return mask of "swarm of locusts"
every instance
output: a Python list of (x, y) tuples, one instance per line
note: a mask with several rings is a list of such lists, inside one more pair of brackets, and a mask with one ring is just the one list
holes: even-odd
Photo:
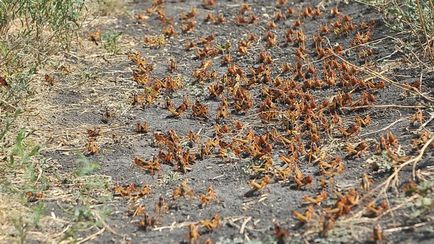
[[(268, 187), (273, 184), (280, 184), (293, 190), (314, 189), (318, 194), (306, 194), (300, 203), (302, 210), (294, 210), (289, 218), (296, 218), (302, 228), (316, 225), (320, 236), (326, 236), (338, 220), (352, 215), (355, 208), (361, 209), (363, 216), (374, 219), (389, 209), (388, 202), (372, 196), (373, 187), (379, 183), (374, 181), (375, 165), (366, 169), (359, 179), (360, 184), (341, 191), (336, 190), (335, 178), (345, 172), (348, 160), (365, 159), (372, 155), (385, 155), (397, 169), (412, 159), (401, 153), (402, 147), (397, 137), (388, 129), (369, 139), (361, 136), (375, 120), (369, 112), (370, 107), (377, 105), (377, 97), (383, 90), (396, 85), (388, 80), (367, 74), (365, 67), (369, 66), (374, 50), (370, 47), (376, 22), (368, 19), (357, 22), (336, 7), (328, 9), (321, 6), (292, 7), (286, 0), (275, 0), (273, 15), (267, 17), (257, 14), (253, 6), (247, 3), (239, 4), (236, 16), (214, 11), (219, 3), (214, 0), (205, 0), (199, 6), (171, 17), (165, 11), (171, 5), (162, 0), (154, 0), (150, 7), (136, 17), (138, 22), (156, 18), (160, 22), (161, 34), (143, 37), (143, 45), (147, 48), (160, 48), (172, 40), (183, 39), (185, 52), (201, 63), (193, 68), (188, 81), (176, 72), (184, 64), (171, 57), (166, 64), (153, 63), (139, 52), (131, 52), (128, 57), (133, 71), (133, 79), (142, 90), (131, 98), (131, 105), (145, 109), (157, 106), (167, 112), (167, 119), (198, 120), (209, 125), (212, 136), (202, 136), (201, 131), (191, 131), (182, 135), (173, 129), (165, 131), (154, 131), (147, 121), (138, 121), (133, 129), (138, 133), (152, 137), (158, 153), (151, 156), (135, 155), (131, 163), (153, 177), (161, 174), (165, 164), (183, 175), (195, 169), (194, 165), (213, 157), (229, 164), (242, 160), (250, 160), (251, 179), (245, 183), (250, 189), (245, 195), (246, 199), (266, 193), (272, 194)], [(211, 184), (205, 192), (197, 192), (189, 186), (188, 181), (184, 181), (173, 190), (171, 199), (160, 198), (154, 207), (135, 205), (131, 212), (132, 216), (140, 219), (139, 226), (145, 231), (161, 225), (160, 217), (168, 213), (170, 203), (182, 199), (197, 200), (201, 209), (219, 202), (219, 196)], [(221, 226), (225, 218), (217, 213), (213, 217), (189, 224), (187, 238), (192, 243), (198, 243), (201, 234), (212, 231)], [(115, 193), (134, 201), (152, 194), (151, 186), (116, 186)], [(431, 131), (419, 130), (410, 141), (411, 151), (420, 152), (434, 146)], [(219, 39), (218, 30), (226, 26), (245, 26), (246, 33), (224, 43)], [(97, 132), (89, 131), (88, 153), (96, 154), (100, 151), (94, 140)], [(415, 126), (423, 124), (426, 114), (417, 109), (409, 119)], [(417, 93), (420, 88), (418, 83), (399, 84), (403, 92)], [(186, 89), (189, 85), (203, 88), (204, 93), (199, 96), (191, 96)], [(274, 228), (277, 239), (288, 237), (288, 231), (276, 224)], [(154, 68), (165, 65), (166, 76), (153, 75)], [(383, 234), (377, 224), (374, 228), (374, 239), (381, 240)], [(205, 27), (212, 32), (204, 36), (193, 35)], [(304, 169), (306, 165), (316, 168), (308, 174)], [(172, 98), (174, 93), (183, 94), (182, 100)], [(315, 29), (312, 33), (305, 33), (305, 25)], [(260, 27), (261, 32), (248, 32), (254, 27)], [(285, 52), (285, 56), (276, 56), (276, 52)], [(390, 181), (398, 176), (392, 172)], [(331, 144), (338, 145), (331, 151)]]

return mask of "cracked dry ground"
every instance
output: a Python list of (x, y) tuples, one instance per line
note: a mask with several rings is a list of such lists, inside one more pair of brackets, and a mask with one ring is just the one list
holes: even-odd
[[(432, 105), (433, 76), (424, 75), (421, 83), (419, 70), (404, 65), (408, 58), (396, 49), (400, 39), (409, 36), (389, 32), (376, 11), (364, 5), (310, 1), (291, 3), (284, 1), (218, 1), (204, 6), (201, 1), (150, 1), (145, 3), (127, 3), (125, 14), (95, 18), (84, 26), (86, 30), (77, 46), (52, 65), (59, 68), (51, 74), (55, 81), (53, 85), (41, 87), (43, 95), (34, 100), (35, 115), (28, 122), (45, 146), (44, 156), (58, 163), (61, 171), (74, 171), (79, 167), (76, 154), (85, 154), (90, 161), (101, 162), (97, 175), (110, 176), (114, 183), (112, 199), (94, 203), (111, 207), (112, 213), (105, 221), (117, 234), (107, 230), (94, 240), (98, 242), (130, 240), (134, 242), (161, 243), (220, 241), (230, 240), (357, 241), (363, 242), (377, 239), (421, 241), (428, 236), (422, 232), (372, 231), (377, 228), (387, 229), (406, 222), (406, 215), (397, 211), (391, 215), (389, 210), (401, 203), (409, 183), (432, 177), (432, 144), (432, 123), (421, 127), (430, 115), (424, 109)], [(109, 54), (99, 38), (106, 33), (122, 33), (119, 54)], [(418, 155), (424, 145), (428, 146), (423, 159), (414, 167), (406, 167), (387, 186), (383, 184), (401, 164)], [(60, 216), (64, 214), (54, 202), (49, 210)]]

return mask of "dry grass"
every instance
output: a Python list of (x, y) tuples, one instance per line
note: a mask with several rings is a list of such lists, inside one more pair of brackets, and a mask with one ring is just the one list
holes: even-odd
[(423, 54), (422, 59), (426, 60), (434, 65), (434, 3), (430, 0), (405, 0), (401, 1), (391, 0), (360, 0), (360, 2), (368, 4), (376, 8), (383, 13), (387, 24), (393, 29), (397, 31), (403, 31), (411, 33), (413, 37), (417, 37), (406, 41), (407, 45), (411, 47), (416, 43), (418, 44), (417, 50), (421, 50)]

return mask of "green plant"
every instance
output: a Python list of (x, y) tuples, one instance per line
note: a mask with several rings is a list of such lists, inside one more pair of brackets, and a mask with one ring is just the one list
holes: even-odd
[[(20, 213), (11, 212), (11, 222), (5, 221), (4, 225), (14, 226), (15, 230), (11, 238), (20, 243), (24, 243), (33, 238), (27, 234), (40, 226), (45, 213), (44, 199), (50, 195), (45, 191), (49, 187), (60, 187), (52, 184), (54, 174), (47, 162), (39, 153), (41, 147), (31, 140), (32, 132), (21, 128), (19, 117), (26, 109), (25, 100), (34, 93), (32, 83), (41, 76), (40, 67), (49, 71), (56, 61), (51, 59), (52, 54), (67, 47), (72, 39), (77, 33), (81, 16), (81, 12), (85, 9), (84, 0), (24, 0), (8, 1), (0, 0), (0, 77), (6, 80), (7, 85), (0, 84), (0, 192), (15, 202), (27, 206), (19, 209)], [(65, 233), (66, 239), (70, 233), (74, 240), (75, 232), (80, 228), (80, 224), (95, 225), (96, 221), (93, 216), (93, 211), (89, 204), (97, 194), (92, 192), (102, 186), (108, 189), (108, 182), (95, 176), (88, 176), (99, 168), (99, 164), (88, 160), (84, 156), (78, 160), (80, 167), (73, 173), (68, 175), (71, 179), (85, 182), (84, 187), (78, 186), (73, 192), (79, 196), (75, 199), (80, 203), (74, 208), (69, 209), (72, 225)], [(118, 52), (119, 36), (107, 36), (104, 43), (106, 48)], [(36, 204), (29, 200), (29, 194), (41, 194)]]
[(76, 171), (75, 174), (78, 176), (85, 176), (91, 174), (100, 168), (100, 164), (97, 162), (92, 162), (84, 156), (83, 155), (79, 155), (81, 156), (78, 158), (79, 167)]
[(37, 227), (39, 227), (39, 224), (42, 217), (44, 213), (45, 208), (45, 204), (42, 202), (40, 202), (33, 210), (33, 219), (32, 224)]
[(61, 47), (67, 46), (74, 35), (77, 28), (81, 12), (84, 7), (84, 0), (37, 0), (29, 1), (25, 0), (7, 1), (0, 0), (0, 76), (8, 81), (9, 88), (0, 87), (0, 108), (15, 109), (17, 104), (30, 93), (29, 84), (31, 80), (37, 72), (39, 66), (45, 63), (49, 54)]
[(88, 221), (92, 219), (92, 211), (88, 206), (84, 205), (78, 205), (74, 210), (74, 220), (75, 222)]
[(23, 129), (18, 132), (18, 134), (16, 137), (15, 143), (11, 153), (9, 157), (9, 164), (14, 165), (18, 163), (19, 165), (23, 165), (27, 164), (30, 159), (34, 156), (38, 154), (39, 152), (40, 147), (37, 145), (33, 146), (28, 143), (24, 143), (24, 139), (30, 134), (26, 133)]
[(429, 214), (434, 208), (434, 199), (433, 195), (434, 189), (434, 180), (428, 180), (420, 182), (417, 186), (416, 191), (420, 196), (414, 201), (415, 202), (410, 203), (410, 207), (412, 210), (410, 217), (415, 218), (423, 216), (429, 216)]
[(181, 178), (181, 175), (177, 172), (168, 172), (168, 173), (161, 176), (161, 179), (162, 183), (166, 184), (177, 181)]
[(58, 35), (66, 34), (69, 30), (78, 26), (78, 21), (80, 16), (80, 12), (84, 5), (84, 0), (59, 0), (55, 1), (51, 0), (35, 0), (31, 1), (23, 0), (19, 0), (15, 1), (0, 1), (0, 33), (4, 34), (17, 24), (24, 35), (30, 35), (34, 34), (39, 38), (43, 30), (48, 29)]
[[(15, 112), (11, 114), (7, 114), (3, 117), (0, 117), (0, 123), (3, 125), (1, 129), (0, 130), (0, 144), (1, 146), (1, 144), (5, 138), (6, 135), (9, 131), (11, 126), (15, 121), (17, 117), (22, 111), (18, 109), (14, 111)], [(0, 101), (0, 105), (1, 107), (1, 103)], [(2, 147), (0, 146), (0, 150)]]
[(376, 7), (384, 14), (386, 22), (392, 29), (399, 31), (410, 30), (414, 36), (418, 37), (419, 41), (422, 45), (425, 54), (430, 57), (432, 62), (434, 62), (434, 4), (434, 0), (399, 0), (401, 1), (393, 0), (362, 0), (360, 1)]
[[(19, 102), (31, 94), (29, 87), (30, 82), (32, 76), (36, 73), (36, 69), (37, 68), (33, 67), (28, 70), (22, 70), (20, 71), (16, 70), (16, 73), (12, 73), (8, 75), (8, 79), (10, 84), (10, 88), (2, 94), (2, 99), (8, 102), (14, 106), (17, 106)], [(12, 69), (7, 72), (13, 72)]]
[(118, 54), (120, 52), (119, 41), (122, 35), (122, 33), (118, 32), (111, 32), (107, 33), (104, 33), (102, 36), (103, 47), (108, 51), (114, 54)]
[(110, 208), (108, 207), (104, 207), (100, 210), (95, 210), (97, 216), (98, 216), (95, 224), (99, 227), (101, 228), (104, 227), (104, 223), (112, 213), (114, 211)]
[(378, 173), (390, 172), (393, 168), (393, 162), (389, 157), (387, 154), (387, 152), (383, 151), (381, 154), (377, 155), (373, 155), (366, 161), (368, 166), (370, 167)]
[(16, 220), (15, 218), (13, 222), (15, 228), (18, 233), (19, 243), (23, 244), (26, 242), (28, 231), (28, 224), (24, 222), (24, 221), (22, 217), (23, 216), (19, 216)]

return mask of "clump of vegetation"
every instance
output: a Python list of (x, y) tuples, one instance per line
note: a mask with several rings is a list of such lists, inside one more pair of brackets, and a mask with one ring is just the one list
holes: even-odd
[(364, 0), (362, 1), (376, 7), (381, 10), (384, 14), (386, 22), (392, 29), (399, 31), (409, 30), (417, 37), (423, 48), (425, 56), (429, 58), (434, 62), (434, 2), (431, 0), (404, 0), (400, 1), (390, 0)]
[[(84, 5), (84, 0), (36, 0), (32, 1), (24, 0), (16, 0), (14, 1), (0, 1), (0, 159), (0, 176), (0, 197), (8, 200), (6, 205), (2, 206), (3, 209), (13, 208), (2, 216), (2, 221), (5, 225), (14, 227), (15, 229), (4, 232), (9, 234), (13, 232), (14, 240), (24, 244), (29, 238), (28, 231), (39, 226), (44, 214), (44, 203), (40, 202), (38, 206), (32, 208), (31, 203), (37, 202), (44, 197), (43, 191), (47, 189), (48, 181), (45, 176), (46, 161), (39, 155), (39, 145), (27, 137), (33, 134), (19, 124), (19, 117), (25, 109), (25, 100), (34, 92), (30, 85), (37, 77), (38, 70), (47, 63), (48, 58), (58, 50), (68, 46), (79, 25), (79, 21)], [(33, 216), (32, 220), (23, 216)], [(2, 240), (6, 241), (2, 236)]]
[[(0, 1), (0, 111), (2, 111), (0, 118), (0, 155), (9, 152), (8, 148), (20, 148), (22, 140), (17, 140), (17, 144), (7, 143), (8, 131), (17, 131), (22, 128), (16, 128), (14, 121), (22, 110), (19, 105), (27, 95), (31, 94), (31, 90), (29, 86), (30, 81), (37, 72), (39, 66), (45, 62), (48, 56), (50, 48), (55, 46), (53, 39), (62, 40), (66, 41), (56, 43), (67, 43), (69, 37), (73, 35), (73, 31), (78, 27), (78, 22), (80, 13), (84, 6), (84, 1), (78, 0), (62, 0), (58, 1), (40, 0), (33, 1), (20, 0), (16, 1)], [(18, 136), (22, 135), (21, 131)]]
[(53, 31), (53, 33), (57, 35), (62, 34), (67, 34), (71, 29), (75, 29), (78, 25), (80, 14), (85, 2), (81, 0), (61, 0), (57, 1), (41, 0), (33, 1), (20, 0), (16, 1), (2, 1), (0, 5), (0, 34), (10, 34), (11, 31), (26, 35), (35, 35), (35, 37), (40, 37), (45, 30)]
[(103, 45), (106, 50), (114, 54), (118, 54), (120, 51), (119, 42), (121, 38), (122, 34), (123, 33), (117, 32), (110, 32), (108, 33), (104, 33), (102, 36)]
[(84, 6), (84, 1), (80, 0), (61, 0), (57, 1), (41, 0), (31, 1), (19, 0), (17, 1), (0, 1), (0, 79), (4, 83), (0, 88), (0, 97), (1, 101), (0, 106), (8, 105), (8, 109), (12, 108), (22, 100), (30, 91), (28, 85), (30, 80), (39, 68), (47, 59), (48, 55), (59, 48), (68, 44), (75, 31), (79, 26), (78, 21), (82, 10)]

